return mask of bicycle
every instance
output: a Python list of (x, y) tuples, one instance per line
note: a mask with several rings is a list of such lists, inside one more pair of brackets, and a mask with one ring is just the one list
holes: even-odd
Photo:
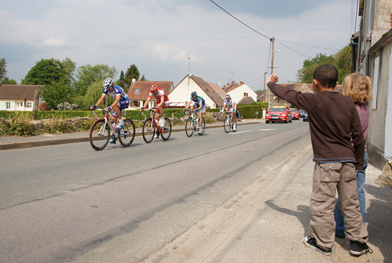
[[(190, 137), (193, 135), (194, 131), (197, 131), (199, 128), (199, 119), (198, 115), (195, 114), (195, 111), (188, 111), (186, 112), (191, 112), (190, 117), (187, 119), (185, 127), (185, 131), (187, 136)], [(201, 135), (203, 135), (205, 130), (205, 120), (203, 116), (202, 121), (202, 132), (198, 134)]]
[(170, 119), (165, 117), (165, 125), (161, 128), (157, 119), (156, 119), (154, 115), (157, 111), (156, 107), (151, 109), (147, 109), (150, 111), (150, 118), (147, 118), (144, 123), (143, 126), (142, 132), (143, 138), (146, 143), (151, 143), (154, 138), (155, 133), (157, 128), (158, 137), (160, 133), (163, 140), (166, 141), (170, 138), (172, 129), (171, 123)]
[[(235, 132), (237, 131), (233, 129), (233, 125), (234, 125), (232, 117), (232, 113), (231, 111), (227, 111), (226, 114), (224, 121), (224, 129), (226, 133), (229, 133), (231, 129), (234, 133)], [(235, 123), (236, 125), (237, 123), (237, 119)]]
[[(109, 120), (113, 118), (110, 112), (106, 109), (96, 109), (92, 111), (96, 117), (95, 110), (104, 111), (106, 112), (104, 118), (96, 120), (93, 124), (90, 130), (89, 137), (90, 143), (93, 149), (98, 150), (96, 151), (102, 150), (106, 147), (109, 141), (110, 137), (110, 131), (114, 132), (113, 133), (112, 137), (114, 144), (118, 138), (121, 145), (127, 147), (131, 145), (134, 139), (135, 135), (135, 125), (131, 119), (124, 119), (124, 125), (122, 129), (118, 131), (116, 125)], [(124, 111), (121, 111), (122, 116)]]

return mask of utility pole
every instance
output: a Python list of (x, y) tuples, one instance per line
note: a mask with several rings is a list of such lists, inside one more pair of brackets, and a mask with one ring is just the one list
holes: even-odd
[(271, 75), (273, 74), (274, 64), (274, 37), (272, 37), (271, 41), (272, 45), (272, 49), (271, 60)]

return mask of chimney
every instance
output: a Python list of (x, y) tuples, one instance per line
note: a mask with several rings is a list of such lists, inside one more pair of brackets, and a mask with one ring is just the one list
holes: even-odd
[(132, 81), (132, 83), (135, 83), (136, 81), (137, 80), (133, 78)]
[(243, 85), (245, 83), (242, 81), (240, 81), (240, 85)]

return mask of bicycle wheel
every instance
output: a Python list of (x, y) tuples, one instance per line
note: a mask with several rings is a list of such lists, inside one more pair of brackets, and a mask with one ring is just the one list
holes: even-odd
[(201, 129), (202, 127), (202, 131), (203, 132), (199, 133), (199, 135), (203, 135), (205, 130), (205, 120), (203, 116), (202, 120), (202, 124)]
[(122, 146), (127, 147), (131, 145), (134, 139), (135, 135), (135, 126), (132, 120), (130, 119), (125, 119), (123, 129), (122, 128), (119, 132), (119, 140)]
[(194, 127), (193, 121), (191, 117), (189, 117), (186, 122), (185, 129), (186, 134), (189, 138), (190, 137), (192, 136), (194, 132), (194, 128), (193, 125)]
[(98, 151), (104, 149), (107, 145), (109, 141), (110, 135), (110, 130), (109, 125), (107, 122), (105, 126), (105, 119), (101, 119), (94, 122), (90, 130), (89, 138), (92, 148)]
[(229, 116), (226, 116), (224, 120), (224, 129), (226, 133), (229, 133), (230, 132), (230, 128), (231, 122)]
[(144, 122), (142, 132), (143, 138), (146, 143), (150, 143), (153, 139), (155, 134), (155, 124), (151, 117), (149, 118)]
[(166, 118), (165, 119), (165, 123), (164, 127), (161, 128), (161, 135), (162, 139), (166, 141), (167, 140), (170, 138), (172, 129), (171, 123), (170, 119)]

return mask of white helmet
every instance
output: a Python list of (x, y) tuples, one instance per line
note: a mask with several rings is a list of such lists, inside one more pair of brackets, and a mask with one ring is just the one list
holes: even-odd
[(108, 79), (104, 80), (103, 85), (103, 87), (107, 89), (112, 89), (110, 88), (114, 87), (114, 82), (112, 78), (106, 78)]
[(231, 98), (230, 94), (226, 94), (226, 99), (230, 99)]

